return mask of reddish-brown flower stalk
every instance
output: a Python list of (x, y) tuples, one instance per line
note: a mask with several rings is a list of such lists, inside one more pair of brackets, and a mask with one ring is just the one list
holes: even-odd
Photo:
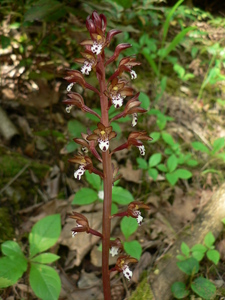
[[(145, 155), (145, 149), (142, 141), (148, 141), (152, 140), (145, 131), (141, 132), (134, 132), (130, 133), (126, 142), (110, 152), (111, 139), (116, 138), (116, 133), (110, 125), (111, 122), (124, 117), (128, 115), (132, 115), (132, 126), (137, 125), (137, 114), (146, 112), (146, 110), (140, 107), (139, 93), (133, 96), (133, 89), (128, 86), (129, 82), (122, 77), (124, 72), (129, 72), (132, 80), (138, 76), (132, 68), (141, 64), (133, 57), (125, 57), (121, 59), (116, 70), (106, 82), (105, 73), (105, 68), (111, 63), (117, 60), (122, 51), (132, 46), (124, 43), (117, 46), (112, 56), (108, 59), (105, 58), (104, 48), (108, 47), (113, 37), (122, 31), (114, 29), (110, 30), (106, 36), (106, 29), (107, 21), (105, 15), (94, 12), (86, 19), (86, 26), (90, 34), (91, 39), (84, 40), (81, 44), (85, 49), (81, 53), (82, 58), (76, 58), (75, 62), (82, 64), (81, 71), (73, 70), (68, 70), (65, 78), (69, 84), (67, 89), (69, 98), (63, 101), (67, 106), (67, 113), (74, 106), (86, 113), (90, 113), (99, 118), (97, 128), (92, 132), (88, 129), (86, 134), (82, 133), (82, 139), (77, 137), (73, 140), (82, 146), (82, 154), (73, 156), (69, 161), (79, 165), (79, 169), (74, 172), (74, 177), (79, 181), (86, 170), (97, 174), (103, 179), (104, 187), (103, 215), (102, 220), (102, 234), (90, 228), (87, 218), (81, 214), (75, 212), (69, 217), (76, 220), (76, 226), (71, 230), (74, 237), (77, 233), (85, 232), (99, 236), (102, 240), (102, 273), (104, 300), (111, 300), (110, 283), (109, 258), (109, 250), (113, 256), (124, 251), (123, 245), (119, 238), (110, 242), (110, 237), (111, 219), (116, 216), (120, 217), (125, 216), (136, 218), (140, 226), (143, 218), (140, 213), (139, 208), (149, 209), (146, 205), (137, 201), (130, 203), (126, 211), (111, 216), (112, 194), (113, 183), (121, 177), (118, 173), (118, 168), (114, 168), (111, 159), (112, 154), (118, 151), (135, 146), (139, 148), (141, 155)], [(86, 105), (82, 96), (77, 93), (71, 92), (72, 86), (77, 83), (85, 89), (93, 90), (100, 100), (101, 112), (101, 116)], [(118, 258), (115, 266), (111, 271), (115, 270), (123, 273), (126, 278), (130, 280), (133, 272), (129, 269), (128, 263), (137, 263), (137, 260), (127, 255), (123, 255)], [(85, 81), (84, 75), (89, 75), (90, 72), (95, 72), (99, 83), (99, 90)], [(87, 153), (89, 152), (103, 164), (103, 173), (95, 168), (92, 161)], [(108, 110), (113, 104), (116, 109), (124, 109), (110, 120), (109, 119)], [(131, 97), (124, 106), (125, 97)]]

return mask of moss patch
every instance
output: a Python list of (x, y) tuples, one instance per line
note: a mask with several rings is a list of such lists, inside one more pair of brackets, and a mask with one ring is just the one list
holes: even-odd
[(154, 296), (151, 289), (150, 285), (147, 281), (147, 278), (144, 278), (132, 295), (131, 294), (130, 300), (138, 300), (142, 299), (143, 300), (153, 300), (154, 298)]

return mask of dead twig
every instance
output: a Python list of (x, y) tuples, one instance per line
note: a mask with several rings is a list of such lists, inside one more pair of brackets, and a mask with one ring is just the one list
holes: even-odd
[(30, 163), (26, 164), (13, 178), (0, 190), (0, 195), (12, 184), (15, 180), (19, 178), (22, 174), (30, 165)]

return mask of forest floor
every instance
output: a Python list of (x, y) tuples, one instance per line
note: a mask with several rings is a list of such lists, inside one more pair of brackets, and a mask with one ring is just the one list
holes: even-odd
[[(62, 228), (61, 236), (56, 245), (51, 251), (61, 257), (56, 265), (62, 284), (60, 299), (75, 300), (79, 299), (98, 300), (103, 299), (101, 288), (101, 253), (98, 239), (86, 234), (79, 234), (73, 239), (70, 232), (75, 223), (67, 216), (74, 210), (85, 213), (94, 228), (101, 228), (102, 205), (100, 202), (83, 206), (76, 206), (72, 204), (76, 192), (82, 187), (90, 187), (86, 180), (76, 181), (73, 176), (74, 166), (67, 162), (72, 155), (66, 147), (71, 138), (68, 128), (69, 120), (75, 119), (86, 128), (93, 122), (83, 116), (77, 109), (73, 109), (70, 115), (66, 113), (62, 100), (66, 98), (66, 82), (59, 78), (52, 80), (43, 79), (25, 80), (20, 76), (20, 69), (16, 68), (17, 58), (10, 53), (6, 54), (0, 59), (4, 66), (3, 71), (4, 83), (1, 93), (1, 113), (9, 123), (8, 131), (12, 130), (12, 135), (3, 129), (0, 144), (0, 222), (0, 242), (13, 239), (23, 245), (25, 251), (28, 243), (27, 236), (34, 224), (45, 216), (57, 213), (61, 214)], [(154, 270), (158, 261), (174, 243), (177, 233), (193, 221), (210, 199), (214, 192), (224, 181), (224, 159), (191, 149), (191, 153), (199, 163), (192, 171), (193, 177), (187, 180), (181, 179), (173, 187), (168, 183), (164, 175), (159, 175), (155, 181), (145, 172), (139, 169), (136, 160), (137, 152), (132, 153), (132, 149), (121, 152), (113, 158), (123, 176), (119, 185), (134, 194), (135, 200), (143, 200), (152, 208), (145, 215), (145, 223), (129, 238), (138, 240), (143, 250), (140, 261), (133, 269), (133, 276), (130, 282), (124, 280), (123, 276), (114, 274), (112, 278), (112, 295), (115, 300), (128, 299), (142, 277), (143, 270), (147, 275)], [(193, 141), (199, 141), (211, 150), (214, 141), (225, 136), (225, 115), (224, 106), (213, 100), (209, 90), (216, 87), (210, 86), (199, 100), (197, 87), (180, 82), (174, 92), (169, 90), (164, 93), (161, 99), (154, 107), (173, 119), (166, 124), (166, 132), (172, 135), (175, 141), (180, 144), (182, 151), (187, 152)], [(15, 285), (4, 290), (1, 296), (4, 300), (27, 299), (27, 292), (31, 299), (36, 299), (31, 290), (27, 288), (28, 281), (25, 276)], [(220, 253), (221, 260), (217, 266), (217, 275), (213, 274), (208, 276), (223, 288), (225, 277), (224, 273), (225, 245), (223, 232), (216, 242), (216, 248)], [(155, 130), (156, 115), (147, 115), (139, 126), (150, 133)], [(151, 75), (147, 74), (145, 83), (137, 81), (143, 92), (152, 97), (155, 83), (151, 83)], [(146, 161), (153, 153), (164, 153), (164, 143), (149, 144), (146, 156)], [(207, 71), (200, 67), (197, 60), (189, 68), (203, 79)], [(118, 222), (113, 222), (111, 235), (123, 238)], [(220, 93), (220, 98), (224, 98), (224, 81), (215, 84)], [(121, 132), (129, 132), (129, 124), (121, 123)], [(111, 267), (115, 264), (116, 259), (112, 258), (110, 262)], [(178, 80), (171, 78), (170, 87)], [(62, 69), (70, 66), (63, 62)]]

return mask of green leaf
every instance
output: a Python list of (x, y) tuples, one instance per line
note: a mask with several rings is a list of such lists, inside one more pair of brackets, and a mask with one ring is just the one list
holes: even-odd
[(120, 138), (121, 132), (121, 128), (119, 124), (115, 122), (113, 122), (110, 124), (113, 128), (113, 129), (117, 134), (116, 138), (118, 139), (119, 136)]
[(185, 69), (181, 66), (179, 64), (175, 64), (173, 68), (176, 73), (177, 71), (177, 75), (178, 74), (180, 78), (183, 78), (185, 74)]
[(210, 232), (205, 236), (204, 241), (205, 245), (209, 248), (211, 248), (213, 245), (215, 241), (215, 239), (212, 233), (213, 232)]
[(39, 255), (33, 258), (32, 257), (32, 262), (42, 263), (44, 264), (48, 264), (53, 262), (59, 259), (61, 257), (52, 253), (43, 253)]
[(27, 10), (24, 16), (24, 21), (28, 21), (41, 20), (45, 19), (50, 15), (54, 14), (58, 11), (62, 11), (63, 9), (64, 4), (59, 3), (58, 1), (52, 0), (48, 0), (47, 2), (44, 0), (38, 0), (40, 1), (35, 1), (34, 5)]
[(174, 50), (175, 48), (181, 41), (188, 32), (191, 31), (197, 27), (188, 27), (184, 29), (179, 33), (175, 36), (175, 37), (171, 42), (167, 48), (164, 48), (160, 56), (161, 56), (161, 60), (162, 59), (168, 56), (170, 52)]
[(166, 132), (162, 132), (162, 137), (165, 143), (166, 143), (171, 146), (173, 146), (175, 144), (173, 139), (171, 135)]
[(148, 171), (149, 176), (152, 178), (154, 179), (152, 180), (156, 180), (158, 175), (158, 173), (157, 169), (153, 168), (149, 168)]
[(193, 167), (198, 165), (198, 161), (194, 160), (195, 159), (191, 159), (189, 160), (185, 163), (189, 166)]
[(31, 265), (30, 274), (29, 278), (31, 287), (37, 297), (43, 300), (57, 300), (59, 297), (60, 292), (61, 288), (61, 283), (60, 278), (57, 272), (51, 267), (44, 265), (32, 263)]
[(162, 158), (162, 157), (161, 153), (156, 153), (152, 155), (149, 159), (149, 166), (150, 168), (154, 167), (160, 163)]
[(167, 161), (167, 165), (169, 173), (172, 173), (176, 168), (178, 163), (177, 158), (175, 155), (171, 155), (168, 159)]
[[(160, 82), (160, 88), (157, 89), (156, 94), (155, 101), (156, 103), (162, 98), (163, 94), (166, 89), (167, 85), (167, 76), (163, 76)], [(168, 117), (166, 117), (166, 120), (171, 120), (170, 118), (168, 119)], [(163, 129), (162, 127), (161, 130)]]
[(29, 233), (30, 253), (30, 257), (32, 257), (38, 253), (46, 250), (53, 246), (57, 241), (60, 235), (61, 231), (61, 219), (59, 214), (54, 214), (56, 215), (51, 215), (44, 218), (37, 222), (33, 227), (30, 234)]
[(224, 218), (221, 220), (224, 225), (225, 225), (225, 218)]
[(174, 297), (177, 299), (182, 299), (186, 297), (187, 295), (188, 297), (189, 292), (186, 288), (185, 284), (182, 282), (176, 282), (172, 285), (171, 290), (172, 292)]
[(9, 37), (2, 35), (1, 34), (1, 39), (2, 49), (5, 49), (6, 48), (10, 45), (11, 41)]
[(158, 115), (156, 123), (161, 131), (162, 130), (165, 128), (165, 127), (167, 123), (167, 119), (165, 115), (161, 114), (162, 115)]
[(191, 73), (189, 73), (185, 74), (185, 76), (183, 78), (184, 81), (189, 81), (187, 80), (191, 79), (195, 77), (195, 75)]
[(201, 244), (198, 244), (194, 245), (191, 249), (192, 253), (194, 251), (198, 251), (204, 253), (208, 250), (207, 249), (204, 245)]
[(126, 8), (130, 8), (131, 7), (133, 2), (130, 0), (114, 0), (114, 2), (119, 4), (121, 6), (126, 9)]
[(186, 257), (182, 255), (177, 255), (176, 258), (181, 261), (186, 260)]
[(177, 8), (184, 0), (181, 0), (177, 2), (170, 10), (163, 25), (163, 31), (162, 42), (162, 46), (164, 46), (164, 43), (166, 38), (170, 23), (171, 20), (173, 15)]
[[(7, 278), (0, 277), (0, 288), (5, 288), (13, 285), (18, 281), (16, 280), (15, 282)], [(1, 267), (1, 263), (0, 265)]]
[(189, 171), (185, 169), (177, 169), (175, 172), (177, 177), (183, 179), (188, 179), (192, 177), (192, 173)]
[(134, 241), (124, 242), (124, 248), (126, 253), (139, 260), (141, 256), (142, 250), (142, 248), (139, 242), (135, 240)]
[(195, 258), (191, 257), (183, 261), (177, 262), (177, 265), (179, 269), (183, 272), (188, 275), (193, 275), (197, 273), (198, 273), (199, 269), (199, 264), (197, 260)]
[(144, 56), (148, 62), (154, 72), (157, 77), (159, 76), (159, 71), (154, 59), (150, 53), (149, 49), (146, 46), (141, 52)]
[(166, 173), (167, 172), (168, 172), (167, 168), (164, 164), (160, 164), (158, 165), (157, 166), (158, 170), (159, 170)]
[(172, 173), (168, 173), (166, 174), (166, 178), (171, 185), (174, 186), (178, 180), (178, 178), (175, 173), (176, 172)]
[(82, 123), (77, 120), (70, 120), (67, 125), (68, 129), (69, 132), (72, 137), (76, 137), (76, 138), (80, 137), (81, 133), (84, 132), (82, 133), (86, 132), (86, 128)]
[(1, 247), (2, 249), (2, 253), (7, 256), (20, 256), (25, 258), (25, 257), (18, 243), (14, 241), (7, 241), (3, 243)]
[(100, 190), (101, 186), (101, 180), (99, 176), (97, 174), (93, 173), (90, 174), (89, 172), (85, 172), (85, 175), (86, 179), (89, 183), (94, 188), (98, 191)]
[(192, 254), (193, 257), (199, 261), (201, 261), (203, 258), (207, 249), (204, 245), (200, 244), (197, 244), (195, 245), (191, 248)]
[(138, 98), (139, 98), (139, 101), (141, 101), (141, 107), (147, 110), (148, 110), (150, 105), (150, 101), (148, 95), (142, 92), (141, 92)]
[(74, 151), (79, 147), (78, 144), (77, 145), (74, 141), (70, 141), (66, 146), (66, 149), (68, 153), (70, 153)]
[(225, 153), (218, 153), (216, 156), (220, 158), (225, 162)]
[[(95, 122), (99, 122), (99, 118), (96, 116), (90, 113), (86, 113), (86, 118), (91, 120)], [(93, 112), (94, 111), (100, 115), (101, 117), (101, 110), (98, 108), (93, 108)], [(83, 131), (86, 132), (86, 131), (87, 130)]]
[(216, 288), (214, 284), (207, 279), (206, 279), (202, 277), (199, 277), (195, 279), (191, 285), (192, 290), (198, 295), (204, 299), (209, 300), (212, 298), (216, 291)]
[(161, 135), (161, 133), (159, 132), (151, 132), (151, 135), (150, 135), (153, 139), (154, 140), (150, 141), (150, 143), (154, 143), (158, 141)]
[(133, 195), (127, 190), (121, 187), (114, 186), (112, 190), (112, 200), (117, 203), (121, 205), (125, 205), (130, 203), (130, 202), (134, 201)]
[(121, 230), (124, 235), (126, 239), (136, 231), (138, 227), (138, 224), (136, 219), (131, 217), (123, 217), (123, 218), (120, 224)]
[(224, 137), (220, 138), (218, 138), (218, 139), (214, 141), (213, 146), (212, 154), (214, 154), (224, 147), (225, 141), (224, 142)]
[(211, 261), (216, 265), (217, 265), (220, 259), (220, 255), (218, 251), (216, 250), (208, 250), (206, 253), (207, 258)]
[(184, 255), (188, 257), (190, 253), (190, 249), (186, 243), (184, 242), (182, 242), (181, 246), (181, 250)]
[(192, 146), (195, 150), (203, 152), (209, 154), (210, 152), (209, 150), (203, 143), (199, 142), (195, 141), (197, 142), (194, 142), (193, 141)]
[(140, 157), (139, 157), (136, 159), (139, 167), (141, 169), (147, 170), (148, 169), (148, 165), (146, 161), (146, 160)]
[(112, 203), (111, 210), (111, 215), (116, 214), (118, 212), (118, 208), (116, 204), (114, 203)]
[(94, 202), (98, 199), (98, 195), (97, 192), (89, 188), (81, 188), (75, 195), (73, 199), (72, 204), (81, 205), (86, 205), (90, 204)]
[(0, 288), (4, 288), (11, 285), (15, 284), (27, 269), (27, 260), (24, 258), (20, 256), (9, 256), (11, 257), (6, 257), (0, 258)]

